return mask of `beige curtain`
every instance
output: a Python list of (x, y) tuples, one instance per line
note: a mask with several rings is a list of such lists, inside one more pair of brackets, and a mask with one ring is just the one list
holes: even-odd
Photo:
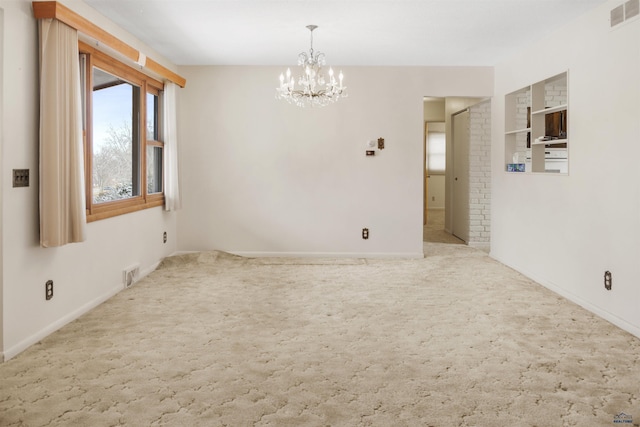
[(50, 19), (40, 19), (39, 23), (40, 43), (40, 191), (40, 244), (44, 247), (52, 247), (85, 240), (86, 223), (82, 123), (81, 94), (77, 31), (59, 21)]
[(170, 211), (181, 209), (181, 201), (179, 181), (178, 160), (177, 123), (176, 111), (177, 85), (171, 82), (165, 82), (163, 94), (163, 115), (164, 161), (164, 175), (165, 186), (164, 190), (165, 198), (165, 210)]

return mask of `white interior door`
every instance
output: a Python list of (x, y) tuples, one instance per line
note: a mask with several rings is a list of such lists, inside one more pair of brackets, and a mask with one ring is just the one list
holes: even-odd
[(469, 242), (469, 191), (470, 187), (469, 182), (469, 162), (470, 140), (469, 131), (470, 115), (468, 109), (452, 115), (452, 131), (453, 137), (452, 141), (453, 157), (452, 213), (452, 234), (466, 242)]

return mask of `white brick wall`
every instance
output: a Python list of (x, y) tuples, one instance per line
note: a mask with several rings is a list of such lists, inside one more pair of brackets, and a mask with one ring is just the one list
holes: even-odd
[[(529, 122), (528, 124), (530, 114), (528, 110), (531, 104), (531, 92), (528, 88), (525, 92), (518, 94), (516, 99), (517, 115), (517, 129), (524, 129), (528, 128)], [(524, 163), (527, 156), (527, 133), (521, 132), (516, 135), (516, 147), (515, 151), (518, 155), (518, 163)]]
[(529, 88), (525, 91), (521, 92), (517, 94), (516, 99), (516, 126), (514, 130), (516, 129), (518, 130), (527, 128), (529, 112), (528, 114), (528, 108), (531, 104), (531, 92)]
[(562, 82), (554, 84), (549, 84), (545, 86), (545, 107), (553, 107), (567, 103), (567, 87), (566, 82)]
[(491, 102), (487, 101), (470, 108), (470, 159), (469, 163), (470, 189), (470, 221), (469, 244), (477, 243), (486, 244), (490, 243), (490, 217), (491, 183), (490, 158), (491, 144)]

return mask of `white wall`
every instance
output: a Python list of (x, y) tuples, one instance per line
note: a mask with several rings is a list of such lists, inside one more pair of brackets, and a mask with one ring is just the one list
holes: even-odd
[(445, 122), (445, 98), (438, 98), (428, 97), (424, 99), (424, 122)]
[[(609, 28), (609, 11), (622, 2), (608, 2), (531, 47), (521, 49), (521, 54), (496, 67), (496, 95), (493, 102), (494, 144), (492, 148), (493, 191), (491, 253), (494, 257), (640, 337), (640, 262), (640, 175), (637, 160), (640, 156), (640, 20), (630, 21), (613, 30)], [(557, 74), (569, 69), (569, 176), (504, 173), (504, 95), (532, 83)], [(607, 292), (602, 284), (605, 269), (613, 273), (613, 290)]]
[[(302, 109), (275, 99), (275, 90), (282, 67), (181, 67), (180, 71), (189, 82), (182, 94), (180, 106), (180, 132), (184, 197), (184, 209), (178, 214), (179, 250), (219, 249), (237, 253), (268, 255), (396, 256), (407, 257), (422, 256), (423, 172), (423, 96), (455, 95), (488, 96), (493, 92), (493, 70), (488, 68), (406, 67), (342, 67), (350, 96), (334, 105), (319, 109)], [(372, 157), (365, 157), (366, 140), (385, 138), (385, 148)], [(361, 239), (361, 230), (366, 227), (371, 231), (369, 240)]]
[(428, 209), (444, 210), (445, 206), (445, 174), (430, 174), (427, 179), (428, 184), (428, 198), (427, 203)]
[[(3, 350), (5, 358), (9, 358), (122, 289), (122, 269), (138, 262), (143, 272), (149, 270), (163, 257), (174, 252), (176, 247), (175, 213), (165, 213), (160, 207), (88, 224), (88, 241), (59, 248), (39, 248), (38, 232), (38, 80), (37, 25), (33, 15), (30, 1), (14, 1), (0, 0), (0, 8), (4, 9), (2, 112), (1, 182), (2, 206), (2, 278)], [(91, 18), (93, 22), (113, 32), (122, 39), (135, 46), (144, 47), (106, 21), (81, 2), (65, 2), (70, 7)], [(10, 177), (13, 168), (29, 168), (31, 185), (27, 188), (12, 188)], [(45, 302), (44, 285), (47, 279), (54, 280), (54, 299)], [(163, 231), (168, 231), (169, 239), (167, 244), (162, 243)], [(149, 53), (155, 59), (164, 62), (159, 56)]]

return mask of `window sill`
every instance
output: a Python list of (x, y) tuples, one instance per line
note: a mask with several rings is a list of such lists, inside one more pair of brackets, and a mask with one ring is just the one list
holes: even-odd
[(160, 207), (164, 205), (164, 195), (157, 195), (155, 196), (149, 196), (146, 202), (141, 199), (135, 199), (124, 202), (112, 202), (97, 206), (94, 206), (94, 212), (92, 213), (87, 212), (87, 223), (109, 218), (156, 207)]

